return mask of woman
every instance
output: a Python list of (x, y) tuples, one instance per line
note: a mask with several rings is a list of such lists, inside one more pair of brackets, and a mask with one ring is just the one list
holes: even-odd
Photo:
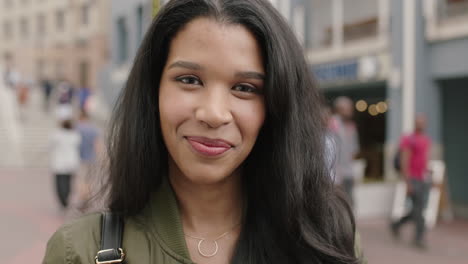
[(81, 141), (80, 135), (73, 127), (72, 120), (66, 119), (60, 122), (60, 127), (52, 136), (50, 140), (51, 165), (51, 169), (55, 176), (56, 189), (60, 204), (65, 209), (69, 203), (69, 197), (71, 189), (71, 183), (72, 179), (79, 167), (80, 163), (79, 152), (79, 148)]
[[(114, 114), (109, 147), (108, 209), (122, 215), (125, 222), (123, 245), (127, 263), (357, 263), (354, 248), (354, 220), (347, 204), (335, 194), (323, 156), (323, 126), (320, 112), (321, 100), (313, 84), (299, 44), (283, 19), (266, 0), (173, 0), (166, 4), (153, 22), (138, 53), (127, 83)], [(89, 263), (94, 261), (100, 239), (100, 214), (93, 214), (67, 225), (57, 232), (49, 243), (44, 263)]]

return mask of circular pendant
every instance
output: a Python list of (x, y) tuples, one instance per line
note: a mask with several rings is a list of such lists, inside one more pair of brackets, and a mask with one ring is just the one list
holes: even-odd
[(219, 247), (217, 241), (214, 241), (215, 247), (215, 249), (213, 253), (209, 254), (204, 253), (201, 248), (202, 243), (206, 240), (205, 239), (201, 239), (198, 244), (198, 251), (200, 255), (207, 258), (215, 256), (217, 254)]

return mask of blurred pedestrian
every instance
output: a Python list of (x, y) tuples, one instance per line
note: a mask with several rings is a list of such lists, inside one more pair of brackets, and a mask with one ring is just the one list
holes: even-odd
[(88, 115), (86, 111), (81, 111), (79, 121), (77, 124), (77, 129), (80, 134), (81, 138), (80, 151), (80, 155), (81, 163), (79, 177), (80, 181), (79, 196), (80, 203), (83, 204), (89, 199), (90, 190), (90, 186), (92, 181), (92, 172), (95, 167), (97, 158), (97, 154), (99, 147), (99, 134), (97, 126), (91, 122)]
[(415, 223), (415, 233), (413, 243), (417, 248), (426, 248), (426, 243), (424, 239), (425, 229), (425, 222), (423, 214), (426, 203), (429, 187), (427, 182), (428, 168), (428, 163), (431, 141), (425, 132), (427, 124), (426, 115), (418, 114), (415, 120), (415, 131), (408, 135), (404, 135), (400, 141), (400, 148), (401, 154), (400, 156), (401, 172), (407, 185), (408, 195), (412, 202), (412, 206), (410, 212), (399, 220), (392, 223), (391, 228), (394, 236), (398, 239), (400, 227), (404, 224), (411, 221)]
[(57, 90), (57, 102), (56, 111), (57, 119), (60, 120), (65, 120), (73, 118), (73, 103), (74, 89), (71, 83), (66, 80), (62, 80), (58, 85)]
[(4, 71), (2, 75), (4, 82), (5, 85), (9, 88), (13, 90), (16, 90), (16, 86), (18, 85), (21, 80), (21, 75), (15, 68), (12, 60), (10, 56), (5, 56)]
[(30, 89), (30, 85), (31, 84), (24, 80), (20, 81), (16, 87), (17, 94), (17, 98), (19, 110), (19, 116), (21, 121), (25, 121), (26, 120), (27, 104), (29, 99)]
[(329, 170), (330, 176), (334, 181), (336, 176), (336, 171), (337, 151), (337, 128), (336, 123), (333, 118), (331, 109), (328, 105), (323, 108), (323, 118), (325, 129), (325, 136), (324, 138), (325, 142), (325, 146), (324, 155), (327, 166)]
[(337, 151), (337, 158), (335, 183), (341, 186), (346, 193), (351, 204), (354, 205), (353, 193), (356, 176), (353, 169), (353, 163), (359, 151), (359, 140), (356, 125), (353, 119), (354, 113), (354, 105), (351, 99), (343, 96), (335, 99), (334, 104), (334, 110), (335, 114), (333, 117), (333, 123), (332, 125), (336, 135)]
[(51, 161), (51, 169), (55, 177), (56, 190), (60, 205), (64, 208), (68, 207), (71, 188), (71, 182), (79, 167), (80, 163), (79, 146), (80, 148), (81, 139), (80, 135), (73, 127), (72, 120), (68, 119), (60, 122), (60, 126), (53, 134), (50, 141)]
[(50, 104), (50, 98), (53, 91), (53, 84), (51, 80), (47, 78), (46, 77), (43, 81), (42, 79), (41, 85), (43, 90), (44, 98), (44, 110), (47, 112), (49, 110)]
[(2, 146), (3, 150), (10, 149), (9, 155), (14, 159), (19, 158), (20, 154), (19, 152), (21, 143), (21, 137), (20, 132), (21, 130), (18, 123), (18, 117), (17, 104), (15, 98), (14, 89), (9, 85), (13, 84), (11, 82), (9, 71), (7, 67), (8, 60), (5, 59), (5, 63), (0, 63), (0, 78), (0, 88), (0, 119), (3, 125), (4, 135), (7, 140), (4, 142), (8, 145)]
[(91, 93), (90, 89), (84, 86), (82, 86), (78, 91), (79, 107), (81, 112), (82, 111), (88, 111), (87, 104), (88, 99), (91, 95)]

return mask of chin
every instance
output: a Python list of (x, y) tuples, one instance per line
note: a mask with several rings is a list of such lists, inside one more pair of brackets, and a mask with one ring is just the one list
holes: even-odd
[(191, 182), (195, 184), (206, 185), (218, 184), (223, 182), (227, 180), (232, 176), (233, 172), (232, 170), (223, 169), (219, 168), (213, 168), (213, 166), (200, 166), (202, 168), (197, 168), (198, 166), (192, 166), (192, 168), (184, 173), (185, 177)]

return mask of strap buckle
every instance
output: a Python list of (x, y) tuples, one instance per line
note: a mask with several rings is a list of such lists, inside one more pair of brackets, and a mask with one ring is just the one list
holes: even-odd
[(102, 253), (106, 253), (107, 252), (112, 251), (115, 249), (110, 249), (102, 250), (98, 251), (98, 252), (95, 258), (95, 263), (98, 264), (108, 264), (123, 263), (123, 262), (125, 258), (125, 254), (122, 248), (117, 249), (119, 250), (120, 254), (120, 258), (118, 259), (109, 260), (103, 261), (99, 261), (99, 260), (98, 256)]

